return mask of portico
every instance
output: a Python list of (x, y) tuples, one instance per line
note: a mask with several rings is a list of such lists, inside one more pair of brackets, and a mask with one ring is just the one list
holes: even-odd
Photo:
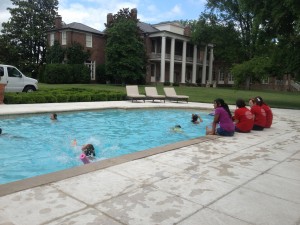
[[(151, 82), (158, 82), (162, 83), (166, 82), (183, 84), (188, 83), (195, 84), (201, 82), (201, 85), (205, 85), (207, 81), (212, 82), (213, 60), (213, 45), (208, 45), (200, 46), (192, 44), (189, 36), (184, 35), (184, 28), (177, 24), (167, 24), (170, 26), (156, 26), (156, 28), (164, 29), (166, 30), (160, 30), (152, 33), (148, 36), (151, 40), (151, 52), (148, 54), (151, 65), (150, 70), (151, 68)], [(170, 31), (173, 26), (175, 26), (177, 33)], [(207, 76), (206, 67), (208, 67), (208, 78)], [(209, 59), (207, 59), (208, 55), (208, 48), (209, 50)]]

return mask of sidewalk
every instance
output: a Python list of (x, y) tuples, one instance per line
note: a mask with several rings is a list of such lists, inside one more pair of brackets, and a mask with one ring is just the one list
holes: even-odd
[[(89, 164), (70, 171), (55, 174), (57, 181), (45, 181), (49, 178), (39, 178), (46, 184), (16, 192), (26, 181), (9, 185), (0, 185), (0, 224), (29, 225), (41, 224), (54, 225), (68, 224), (77, 225), (91, 224), (118, 225), (122, 224), (135, 225), (170, 225), (174, 224), (183, 225), (245, 225), (249, 224), (262, 225), (300, 225), (300, 114), (298, 110), (272, 109), (274, 114), (274, 120), (272, 128), (261, 131), (254, 131), (249, 134), (242, 134), (238, 133), (233, 137), (206, 137), (151, 150), (145, 153), (139, 153), (134, 157), (129, 155), (111, 160), (104, 165)], [(128, 108), (151, 107), (168, 107), (199, 108), (212, 109), (212, 104), (188, 103), (133, 103), (124, 101), (120, 102), (15, 105), (0, 105), (0, 115), (45, 112), (52, 112), (67, 111), (77, 109), (108, 108), (113, 107)], [(70, 175), (71, 172), (81, 173), (89, 172), (78, 176)], [(67, 172), (69, 178), (63, 179)]]

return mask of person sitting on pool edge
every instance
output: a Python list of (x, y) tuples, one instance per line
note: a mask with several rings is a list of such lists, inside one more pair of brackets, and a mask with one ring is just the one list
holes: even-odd
[(91, 144), (87, 144), (83, 146), (82, 147), (81, 149), (85, 155), (90, 159), (94, 159), (95, 155), (96, 157), (94, 146)]
[[(223, 99), (219, 98), (218, 98), (214, 100), (214, 104), (215, 112), (214, 119), (212, 125), (212, 130), (207, 127), (206, 128), (206, 135), (217, 135), (215, 134), (222, 136), (234, 136), (235, 126), (232, 120), (232, 116), (228, 106)], [(219, 125), (218, 129), (217, 125)]]
[(200, 124), (198, 123), (203, 122), (202, 117), (201, 119), (200, 115), (196, 114), (192, 114), (192, 118), (191, 122), (195, 124)]
[(251, 131), (253, 127), (254, 123), (253, 116), (251, 112), (246, 106), (246, 104), (244, 100), (242, 99), (237, 99), (236, 101), (236, 105), (237, 109), (235, 110), (233, 118), (235, 125), (235, 131), (238, 132), (247, 133)]

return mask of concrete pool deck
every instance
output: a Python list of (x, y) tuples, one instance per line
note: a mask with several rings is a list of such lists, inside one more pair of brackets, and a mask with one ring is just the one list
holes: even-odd
[[(0, 185), (0, 225), (27, 225), (41, 224), (45, 225), (66, 224), (148, 225), (152, 224), (205, 225), (227, 224), (232, 225), (260, 224), (296, 225), (300, 223), (300, 110), (273, 109), (274, 119), (272, 128), (247, 134), (236, 133), (234, 137), (224, 137), (210, 136), (191, 140), (109, 160), (93, 163), (68, 170), (8, 184)], [(60, 112), (66, 111), (117, 108), (127, 109), (134, 108), (157, 107), (201, 109), (212, 109), (212, 104), (192, 103), (162, 103), (122, 101), (118, 102), (102, 102), (11, 105), (0, 105), (0, 115)]]

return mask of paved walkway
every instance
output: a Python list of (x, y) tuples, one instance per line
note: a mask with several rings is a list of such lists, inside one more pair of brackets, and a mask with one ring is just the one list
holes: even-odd
[[(121, 163), (88, 173), (53, 182), (16, 192), (13, 186), (18, 186), (18, 182), (12, 186), (0, 185), (0, 223), (5, 225), (66, 224), (78, 225), (91, 224), (118, 225), (122, 224), (135, 225), (170, 224), (187, 225), (245, 225), (250, 224), (263, 225), (300, 225), (300, 112), (295, 110), (273, 109), (274, 117), (273, 127), (262, 132), (254, 131), (249, 134), (237, 134), (233, 137), (223, 137), (212, 139), (206, 138), (181, 145), (173, 150), (155, 154), (132, 161), (125, 160)], [(118, 107), (122, 108), (149, 107), (171, 107), (212, 108), (212, 104), (187, 103), (134, 103), (124, 102), (48, 104), (26, 105), (0, 105), (0, 114), (14, 114), (34, 112), (47, 112), (82, 109)], [(92, 164), (79, 167), (83, 170)]]

